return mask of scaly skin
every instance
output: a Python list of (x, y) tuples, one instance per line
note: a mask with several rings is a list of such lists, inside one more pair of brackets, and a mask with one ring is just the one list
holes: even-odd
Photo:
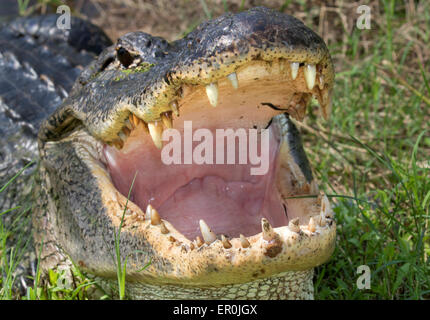
[[(308, 101), (313, 94), (320, 103), (323, 115), (328, 116), (334, 76), (331, 58), (323, 41), (297, 19), (265, 8), (256, 8), (236, 15), (229, 14), (203, 24), (183, 39), (170, 43), (140, 32), (128, 34), (118, 40), (117, 45), (108, 48), (84, 71), (63, 103), (41, 126), (38, 137), (40, 161), (35, 192), (36, 207), (33, 214), (34, 238), (38, 248), (42, 244), (42, 268), (69, 268), (72, 261), (84, 271), (100, 280), (108, 288), (115, 283), (117, 268), (114, 261), (114, 234), (119, 229), (122, 213), (126, 212), (120, 238), (121, 257), (123, 262), (127, 257), (127, 293), (132, 298), (155, 299), (159, 298), (304, 299), (313, 297), (312, 275), (314, 267), (326, 261), (334, 250), (335, 226), (329, 202), (322, 193), (318, 198), (291, 200), (293, 204), (306, 207), (305, 215), (290, 220), (290, 225), (274, 228), (262, 218), (262, 233), (247, 237), (245, 246), (239, 238), (230, 239), (229, 246), (221, 239), (203, 244), (187, 239), (167, 221), (151, 221), (140, 208), (116, 189), (107, 169), (103, 151), (110, 144), (120, 149), (128, 147), (123, 134), (131, 135), (127, 125), (142, 133), (148, 125), (150, 131), (160, 125), (163, 114), (172, 120), (178, 105), (182, 117), (193, 113), (191, 106), (203, 96), (205, 86), (217, 82), (221, 92), (226, 86), (226, 76), (235, 72), (239, 80), (239, 87), (252, 96), (250, 88), (257, 78), (265, 79), (268, 87), (276, 88), (276, 81), (290, 84), (277, 91), (283, 102), (287, 98), (295, 104), (271, 113), (272, 126), (281, 133), (280, 155), (285, 176), (276, 183), (282, 184), (286, 178), (294, 189), (287, 196), (317, 194), (318, 190), (293, 122), (282, 111), (301, 119)], [(304, 76), (308, 67), (316, 66), (317, 84), (311, 88)], [(302, 63), (296, 79), (292, 78), (290, 68), (291, 62)], [(268, 124), (260, 121), (259, 128)], [(147, 133), (145, 143), (151, 141)], [(167, 227), (167, 232), (162, 232), (162, 226)], [(150, 261), (150, 267), (141, 270)]]

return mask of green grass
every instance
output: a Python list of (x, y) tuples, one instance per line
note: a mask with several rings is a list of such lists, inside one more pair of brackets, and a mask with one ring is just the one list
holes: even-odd
[[(339, 62), (335, 88), (333, 113), (329, 122), (325, 123), (315, 116), (309, 117), (304, 126), (305, 131), (317, 131), (316, 135), (306, 135), (306, 146), (322, 186), (328, 194), (352, 195), (356, 200), (334, 197), (338, 236), (335, 251), (329, 262), (317, 268), (315, 287), (317, 299), (430, 299), (430, 247), (429, 228), (430, 206), (430, 99), (429, 74), (422, 70), (430, 70), (429, 60), (420, 60), (419, 54), (429, 55), (429, 30), (421, 30), (417, 20), (429, 22), (430, 6), (422, 4), (420, 13), (413, 22), (417, 25), (409, 28), (408, 34), (418, 34), (420, 38), (407, 40), (402, 28), (411, 23), (397, 1), (383, 1), (383, 21), (373, 30), (354, 30), (348, 40), (346, 53)], [(356, 283), (358, 277), (357, 268), (361, 265), (369, 265), (371, 272), (371, 289), (358, 290)], [(361, 40), (368, 37), (373, 41), (367, 52), (359, 50)], [(330, 49), (334, 55), (346, 44), (332, 44)], [(416, 45), (423, 40), (426, 45)]]
[[(337, 242), (333, 257), (325, 264), (315, 269), (315, 299), (430, 299), (430, 241), (429, 236), (430, 200), (430, 79), (430, 31), (427, 26), (430, 19), (430, 2), (420, 1), (412, 14), (402, 1), (379, 1), (378, 10), (372, 10), (372, 30), (341, 27), (340, 16), (333, 15), (329, 46), (337, 71), (334, 93), (332, 116), (328, 122), (319, 118), (316, 103), (312, 105), (304, 122), (298, 124), (303, 134), (306, 151), (322, 188), (332, 198), (337, 226)], [(49, 283), (35, 288), (25, 297), (16, 296), (10, 288), (14, 280), (12, 272), (20, 258), (18, 251), (5, 247), (6, 239), (14, 232), (0, 225), (0, 298), (11, 299), (27, 298), (32, 299), (86, 299), (86, 290), (94, 284), (76, 271), (78, 280), (75, 286), (66, 290), (57, 284), (62, 275), (53, 271), (49, 278)], [(371, 271), (371, 289), (357, 289), (357, 268), (361, 265), (368, 265)], [(304, 1), (297, 7), (288, 0), (279, 9), (284, 12), (307, 12), (310, 8)], [(341, 8), (339, 12), (350, 22), (357, 18), (353, 9)], [(205, 8), (202, 12), (202, 19), (214, 14), (209, 2), (201, 1)], [(118, 283), (126, 285), (122, 271), (126, 262), (118, 261)], [(311, 27), (317, 16), (309, 14), (305, 22)], [(223, 1), (223, 7), (226, 11), (228, 1)], [(17, 208), (6, 214), (16, 214)], [(247, 3), (242, 0), (241, 9)]]

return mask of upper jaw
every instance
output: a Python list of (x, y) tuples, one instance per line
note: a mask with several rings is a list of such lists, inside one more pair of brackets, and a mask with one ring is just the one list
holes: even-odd
[[(41, 130), (40, 139), (42, 143), (59, 134), (63, 124), (73, 118), (82, 121), (90, 133), (97, 138), (106, 142), (119, 141), (127, 118), (132, 114), (147, 123), (161, 120), (163, 114), (176, 112), (184, 91), (188, 87), (207, 87), (211, 104), (215, 104), (213, 89), (220, 80), (229, 79), (234, 84), (234, 74), (256, 61), (271, 63), (284, 61), (287, 66), (284, 73), (289, 75), (294, 82), (306, 82), (305, 90), (316, 97), (322, 107), (322, 115), (328, 116), (330, 109), (330, 96), (333, 85), (334, 71), (329, 53), (322, 39), (297, 19), (265, 8), (257, 8), (237, 15), (226, 15), (202, 25), (185, 38), (169, 44), (156, 44), (162, 54), (142, 55), (137, 58), (145, 67), (131, 64), (128, 70), (116, 60), (107, 66), (101, 61), (97, 62), (93, 68), (101, 68), (86, 75), (64, 103)], [(116, 50), (109, 57), (118, 60)], [(119, 41), (118, 50), (123, 44)], [(105, 59), (106, 54), (102, 54), (101, 58)], [(295, 115), (301, 117), (300, 112)]]

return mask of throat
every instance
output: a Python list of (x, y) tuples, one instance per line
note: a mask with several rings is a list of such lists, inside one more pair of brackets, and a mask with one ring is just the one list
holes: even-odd
[[(313, 276), (313, 269), (301, 271), (291, 271), (283, 272), (273, 276), (245, 283), (224, 285), (220, 287), (197, 286), (171, 285), (152, 285), (143, 283), (133, 282), (128, 283), (127, 290), (137, 299), (191, 299), (193, 300), (200, 299), (276, 299), (280, 300), (313, 299), (314, 288), (312, 280)], [(264, 277), (264, 268), (262, 268), (260, 276)]]

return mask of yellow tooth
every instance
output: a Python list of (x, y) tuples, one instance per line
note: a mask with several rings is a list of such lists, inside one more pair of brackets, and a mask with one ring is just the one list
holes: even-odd
[(160, 230), (162, 234), (166, 234), (170, 232), (169, 231), (165, 225), (163, 221), (162, 223), (161, 221)]
[(242, 234), (240, 234), (240, 241), (243, 248), (247, 248), (251, 245), (250, 244), (246, 237)]
[(131, 130), (126, 127), (125, 126), (122, 130), (122, 132), (127, 136), (125, 137), (129, 137), (129, 136), (131, 132)]
[(178, 118), (179, 114), (178, 105), (176, 101), (172, 101), (170, 104), (170, 106), (172, 110)]
[(311, 232), (315, 232), (316, 230), (316, 222), (314, 218), (312, 217), (311, 217), (308, 224), (308, 230)]
[(221, 235), (221, 240), (223, 245), (225, 249), (228, 249), (232, 247), (232, 246), (229, 240), (223, 235)]
[(324, 76), (322, 75), (318, 77), (320, 78), (319, 79), (318, 86), (320, 90), (323, 90), (324, 86)]
[(125, 125), (129, 130), (133, 130), (134, 128), (134, 127), (129, 119), (126, 119), (125, 121)]
[(123, 141), (121, 142), (125, 142), (127, 138), (127, 136), (123, 133), (125, 132), (120, 131), (118, 134), (119, 138)]
[(267, 219), (263, 218), (262, 217), (261, 221), (263, 237), (264, 240), (269, 241), (275, 238), (275, 233), (272, 227)]
[(298, 233), (300, 230), (299, 222), (299, 218), (295, 218), (290, 221), (288, 226), (291, 231)]
[(151, 217), (151, 224), (154, 225), (159, 225), (161, 222), (161, 218), (158, 213), (154, 208), (152, 208)]
[(309, 90), (312, 90), (315, 84), (316, 76), (316, 66), (313, 64), (307, 64), (306, 67), (305, 65), (304, 74), (307, 86)]
[(137, 126), (134, 124), (133, 114), (130, 113), (129, 116), (128, 120), (130, 124), (131, 124), (133, 129)]
[(198, 235), (196, 238), (196, 243), (198, 247), (201, 247), (204, 243), (200, 237)]
[(161, 114), (161, 119), (163, 123), (166, 128), (171, 128), (173, 127), (173, 123), (172, 116), (170, 112), (166, 112)]
[(322, 193), (321, 198), (321, 216), (326, 217), (332, 218), (333, 216), (333, 214), (330, 203), (327, 196), (326, 197), (325, 193)]
[(157, 148), (160, 149), (162, 148), (162, 140), (161, 140), (163, 129), (162, 125), (160, 121), (152, 121), (154, 122), (149, 122), (148, 125), (149, 132), (154, 143)]
[(145, 219), (150, 220), (151, 220), (151, 217), (153, 208), (149, 203), (146, 209), (145, 218)]
[(296, 62), (292, 62), (291, 64), (290, 62), (291, 72), (291, 76), (293, 80), (295, 80), (298, 74), (299, 67), (300, 63)]
[(324, 227), (326, 225), (327, 221), (325, 217), (321, 215), (317, 217), (316, 220), (317, 224), (322, 227)]
[(214, 107), (216, 107), (218, 102), (218, 87), (217, 83), (212, 83), (208, 85), (206, 85), (206, 91), (210, 104)]
[(205, 221), (201, 219), (199, 222), (200, 226), (200, 228), (204, 241), (208, 244), (210, 244), (216, 240), (216, 236), (215, 233), (212, 232), (210, 228), (205, 222)]
[(234, 72), (230, 74), (227, 77), (230, 81), (234, 89), (238, 89), (238, 83), (237, 74)]
[(139, 125), (140, 121), (140, 120), (136, 115), (132, 114), (131, 117), (130, 121), (134, 124), (135, 128), (136, 127)]

